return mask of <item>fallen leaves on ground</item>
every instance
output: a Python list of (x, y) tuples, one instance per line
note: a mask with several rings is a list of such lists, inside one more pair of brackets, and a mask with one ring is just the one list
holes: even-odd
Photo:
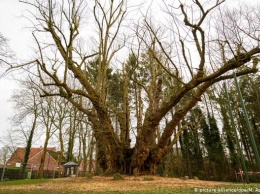
[(0, 187), (0, 191), (4, 191), (5, 189), (12, 190), (22, 190), (26, 191), (35, 190), (41, 190), (64, 191), (75, 191), (79, 192), (84, 191), (93, 191), (97, 192), (110, 191), (147, 191), (160, 189), (183, 188), (189, 188), (210, 187), (227, 185), (228, 183), (219, 182), (211, 181), (205, 181), (192, 179), (184, 180), (176, 178), (167, 178), (152, 176), (154, 180), (150, 181), (145, 181), (143, 176), (138, 177), (126, 176), (124, 180), (115, 180), (111, 177), (96, 176), (91, 179), (87, 179), (86, 177), (66, 178), (53, 179), (53, 180), (46, 182), (30, 184), (22, 185), (11, 185), (13, 186), (8, 185)]

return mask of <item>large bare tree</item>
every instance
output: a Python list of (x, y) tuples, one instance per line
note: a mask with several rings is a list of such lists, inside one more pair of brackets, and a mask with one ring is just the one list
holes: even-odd
[[(160, 10), (155, 10), (169, 19), (166, 25), (150, 14), (149, 10), (135, 23), (129, 23), (126, 31), (122, 30), (130, 20), (126, 20), (127, 16), (126, 1), (122, 0), (116, 1), (111, 0), (105, 1), (94, 0), (88, 4), (83, 0), (67, 1), (63, 0), (27, 1), (22, 2), (32, 5), (34, 9), (30, 11), (34, 17), (33, 36), (38, 48), (38, 57), (27, 65), (31, 64), (31, 70), (41, 82), (42, 97), (58, 95), (66, 99), (87, 116), (92, 125), (97, 147), (97, 159), (100, 166), (107, 172), (122, 171), (126, 168), (132, 173), (138, 174), (141, 170), (155, 173), (156, 167), (168, 150), (169, 143), (179, 123), (184, 117), (200, 99), (201, 95), (212, 85), (223, 80), (232, 78), (232, 71), (236, 70), (238, 76), (257, 72), (258, 56), (260, 52), (259, 43), (259, 31), (251, 26), (249, 17), (243, 12), (234, 12), (240, 15), (240, 21), (236, 20), (229, 12), (223, 11), (222, 6), (226, 2), (217, 0), (211, 0), (204, 2), (197, 0), (190, 2), (176, 4), (165, 0)], [(117, 68), (119, 56), (132, 52), (135, 59), (124, 73), (120, 74), (123, 80), (129, 79), (140, 89), (139, 98), (134, 99), (146, 100), (138, 103), (137, 113), (143, 114), (138, 116), (138, 130), (136, 138), (132, 137), (132, 147), (125, 143), (125, 138), (121, 138), (115, 129), (114, 120), (111, 113), (115, 109), (107, 98), (110, 75), (115, 70), (121, 71), (125, 65), (122, 61), (122, 68)], [(134, 105), (129, 102), (128, 96), (124, 96), (125, 102), (118, 105), (127, 106), (120, 108), (125, 115), (129, 107)], [(130, 38), (125, 39), (131, 29), (134, 34), (132, 48), (129, 47)], [(130, 130), (124, 128), (136, 125), (134, 118), (131, 124), (125, 123), (123, 130)], [(259, 12), (250, 12), (255, 18), (259, 17)], [(75, 79), (76, 84), (70, 84), (69, 79)], [(162, 122), (167, 116), (167, 121), (163, 126)], [(130, 87), (130, 82), (123, 86)], [(254, 20), (259, 26), (259, 20)], [(124, 89), (126, 95), (130, 92)], [(86, 103), (81, 103), (82, 97)], [(122, 50), (124, 46), (128, 51)], [(128, 118), (123, 121), (129, 122)], [(124, 162), (130, 159), (129, 163)], [(48, 79), (44, 79), (47, 75)]]
[[(23, 88), (24, 89), (16, 90), (14, 93), (11, 98), (12, 101), (15, 105), (16, 113), (12, 119), (13, 125), (17, 126), (18, 130), (22, 130), (22, 134), (23, 134), (26, 140), (26, 145), (25, 154), (23, 160), (22, 173), (24, 177), (25, 175), (25, 171), (28, 164), (29, 157), (34, 137), (36, 132), (38, 116), (39, 116), (39, 101), (36, 99), (39, 99), (39, 94), (37, 90), (33, 87), (34, 85), (29, 80), (21, 82), (21, 88)], [(14, 136), (19, 136), (20, 141), (22, 139), (20, 134), (15, 133), (16, 135)], [(26, 124), (26, 127), (23, 126), (24, 123), (28, 122), (28, 119), (30, 124)]]

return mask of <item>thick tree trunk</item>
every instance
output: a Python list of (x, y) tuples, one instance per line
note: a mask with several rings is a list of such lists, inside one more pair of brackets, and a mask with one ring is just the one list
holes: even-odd
[(109, 144), (97, 143), (97, 162), (99, 166), (103, 169), (103, 174), (106, 175), (112, 174), (118, 172), (123, 173), (124, 169), (124, 162), (123, 152), (122, 148), (118, 147), (111, 147)]
[(150, 168), (149, 173), (155, 173), (155, 167), (160, 163), (162, 158), (164, 157), (167, 152), (167, 148), (168, 142), (175, 129), (178, 124), (184, 117), (191, 108), (195, 106), (195, 105), (200, 99), (200, 97), (211, 84), (212, 86), (212, 82), (206, 82), (197, 88), (193, 95), (193, 96), (190, 100), (186, 102), (182, 109), (176, 111), (172, 119), (166, 126), (158, 142), (155, 146), (151, 145), (152, 140), (153, 136), (153, 132), (155, 132), (158, 125), (155, 121), (154, 115), (148, 112), (141, 132), (138, 134), (137, 141), (134, 153), (132, 157), (132, 162), (131, 164), (133, 168), (133, 173), (136, 175), (144, 170), (141, 169), (148, 170), (147, 166), (148, 164)]
[(57, 172), (58, 170), (58, 177), (60, 177), (61, 173), (61, 169), (62, 171), (61, 166), (63, 161), (64, 149), (64, 143), (62, 133), (62, 127), (60, 122), (59, 129), (59, 135), (60, 151), (58, 157)]
[(94, 137), (92, 136), (90, 144), (89, 153), (89, 157), (88, 155), (89, 161), (89, 171), (87, 172), (92, 173), (93, 171), (93, 160), (94, 146)]
[(26, 174), (25, 176), (26, 167), (28, 164), (29, 157), (31, 149), (32, 141), (34, 133), (36, 127), (37, 113), (37, 108), (34, 112), (34, 119), (33, 124), (31, 129), (30, 134), (27, 141), (26, 151), (25, 153), (22, 169), (22, 174), (25, 179)]
[(129, 148), (130, 146), (130, 137), (129, 133), (130, 119), (129, 100), (129, 79), (127, 75), (125, 75), (124, 78), (123, 97), (124, 95), (123, 110), (123, 128), (121, 128), (121, 141), (124, 145), (124, 146)]
[(70, 120), (69, 135), (69, 139), (67, 151), (67, 155), (66, 162), (68, 162), (72, 161), (74, 157), (73, 152), (75, 137), (76, 131), (76, 127), (77, 129), (76, 124), (77, 110), (74, 108), (73, 112), (70, 112)]
[[(92, 111), (94, 112), (86, 112), (88, 113), (88, 117), (91, 122), (93, 126), (93, 134), (96, 140), (97, 154), (97, 162), (99, 166), (99, 167), (103, 169), (103, 173), (108, 174), (118, 172), (123, 170), (123, 164), (124, 156), (123, 152), (124, 148), (119, 140), (118, 136), (117, 135), (113, 130), (111, 123), (106, 114), (102, 114), (98, 116), (97, 115), (96, 111)], [(106, 113), (103, 110), (102, 113)]]
[[(49, 139), (50, 138), (46, 138), (42, 152), (41, 159), (40, 163), (39, 170), (38, 178), (43, 178), (44, 172), (44, 166), (46, 157), (47, 149)], [(49, 135), (47, 136), (49, 137)]]
[[(87, 133), (88, 135), (87, 130), (86, 132), (82, 134), (81, 139), (83, 146), (82, 144), (83, 151), (82, 149), (83, 153), (83, 175), (86, 175), (87, 171), (87, 158), (91, 150), (91, 147), (89, 147), (88, 152), (87, 149)], [(91, 146), (93, 139), (92, 137), (91, 140), (91, 141), (89, 145)], [(87, 151), (87, 153), (85, 152)]]

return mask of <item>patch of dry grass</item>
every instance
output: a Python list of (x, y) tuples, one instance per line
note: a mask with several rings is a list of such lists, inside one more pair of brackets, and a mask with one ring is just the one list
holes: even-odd
[(115, 180), (111, 177), (105, 177), (97, 176), (90, 179), (81, 177), (73, 178), (66, 178), (54, 179), (47, 182), (27, 184), (15, 185), (4, 185), (0, 186), (0, 193), (12, 193), (12, 191), (18, 191), (26, 193), (34, 193), (41, 191), (43, 194), (45, 190), (47, 194), (47, 192), (58, 193), (77, 193), (90, 192), (94, 193), (103, 192), (125, 192), (132, 191), (130, 192), (138, 191), (145, 191), (149, 192), (150, 191), (173, 190), (176, 188), (192, 188), (207, 187), (222, 186), (227, 185), (227, 183), (208, 181), (195, 180), (193, 179), (184, 180), (176, 178), (165, 178), (154, 176), (151, 177), (155, 180), (149, 181), (145, 181), (143, 177), (138, 177), (126, 176), (124, 180)]

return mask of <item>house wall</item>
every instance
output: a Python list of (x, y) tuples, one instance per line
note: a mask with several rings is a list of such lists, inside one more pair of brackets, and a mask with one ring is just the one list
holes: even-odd
[[(43, 152), (43, 148), (41, 147), (39, 148), (32, 148), (30, 153), (28, 162), (27, 167), (28, 168), (34, 170), (38, 170), (39, 168)], [(22, 164), (24, 159), (25, 152), (25, 148), (17, 148), (15, 152), (13, 153), (11, 157), (8, 161), (7, 163), (7, 167), (15, 167), (17, 162)], [(44, 166), (44, 170), (56, 171), (58, 162), (47, 152), (45, 157)], [(55, 151), (55, 148), (48, 148), (48, 150), (53, 151)]]

